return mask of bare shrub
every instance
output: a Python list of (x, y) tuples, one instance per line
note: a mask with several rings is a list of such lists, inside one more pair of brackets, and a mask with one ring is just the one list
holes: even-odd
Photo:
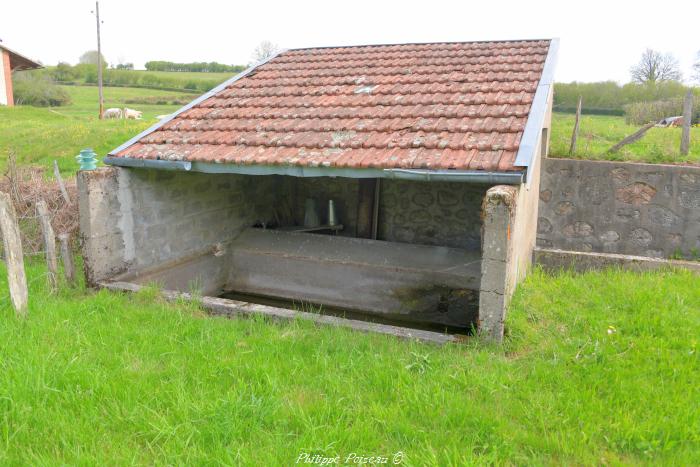
[[(683, 113), (683, 98), (670, 99), (648, 102), (644, 102), (632, 104), (625, 106), (625, 119), (626, 123), (636, 125), (642, 125), (654, 121), (658, 121), (668, 117), (679, 116)], [(700, 97), (696, 96), (694, 100), (694, 121), (697, 121), (700, 108)]]
[(10, 194), (16, 211), (21, 232), (24, 255), (32, 255), (41, 253), (43, 249), (43, 239), (36, 212), (36, 204), (40, 199), (46, 201), (50, 214), (52, 227), (57, 234), (68, 233), (75, 239), (79, 228), (79, 219), (75, 178), (64, 181), (71, 203), (67, 204), (62, 195), (58, 182), (53, 179), (46, 179), (44, 175), (44, 169), (40, 167), (17, 167), (14, 158), (14, 154), (10, 153), (7, 170), (4, 177), (0, 178), (0, 190)]

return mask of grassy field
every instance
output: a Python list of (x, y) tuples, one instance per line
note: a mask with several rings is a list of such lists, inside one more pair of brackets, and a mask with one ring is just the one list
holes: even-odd
[(166, 100), (174, 98), (188, 100), (195, 99), (195, 95), (175, 92), (159, 91), (136, 88), (124, 88), (106, 87), (104, 91), (105, 99), (105, 108), (126, 106), (143, 111), (143, 120), (98, 120), (97, 88), (89, 86), (65, 86), (72, 99), (72, 105), (56, 108), (40, 108), (21, 106), (10, 108), (0, 106), (0, 171), (4, 166), (8, 151), (15, 150), (19, 163), (39, 165), (49, 168), (54, 158), (59, 161), (59, 166), (64, 173), (73, 173), (78, 168), (74, 158), (82, 148), (92, 147), (101, 157), (105, 154), (147, 127), (157, 122), (155, 116), (170, 113), (178, 109), (180, 105), (126, 104), (127, 99), (141, 99), (162, 98)]
[(166, 78), (175, 78), (183, 80), (212, 81), (222, 82), (238, 73), (228, 72), (177, 72), (159, 71), (137, 70), (130, 70), (130, 72), (137, 74), (146, 74)]
[[(616, 154), (606, 154), (607, 150), (625, 137), (637, 131), (640, 127), (626, 124), (623, 117), (611, 116), (585, 115), (581, 118), (577, 152), (571, 157), (583, 159), (629, 161), (655, 163), (676, 163), (687, 162), (695, 164), (700, 163), (700, 128), (691, 128), (691, 150), (688, 156), (683, 157), (679, 156), (681, 128), (653, 128), (640, 140), (624, 147)], [(550, 157), (569, 157), (568, 153), (575, 119), (574, 114), (554, 113), (552, 121), (552, 130), (550, 146)]]
[(438, 347), (298, 322), (272, 325), (261, 319), (232, 320), (205, 317), (195, 303), (165, 304), (150, 290), (133, 296), (79, 289), (49, 296), (44, 287), (43, 267), (30, 266), (30, 318), (17, 321), (8, 304), (4, 270), (0, 270), (0, 464), (182, 464), (291, 465), (304, 453), (345, 458), (351, 455), (403, 457), (403, 465), (544, 464), (567, 465), (622, 464), (700, 465), (700, 348), (700, 291), (696, 277), (687, 271), (644, 274), (611, 272), (579, 276), (532, 274), (517, 293), (508, 318), (508, 334), (504, 348), (473, 341), (468, 344)]
[[(124, 87), (169, 90), (177, 90), (203, 93), (214, 87), (229, 78), (237, 74), (236, 72), (219, 72), (215, 73), (199, 72), (178, 72), (135, 70), (128, 70), (106, 69), (103, 76), (105, 86)], [(77, 74), (64, 71), (58, 73), (55, 67), (47, 67), (46, 72), (51, 74), (54, 80), (59, 80), (62, 84), (83, 85), (97, 85), (97, 77), (94, 68), (90, 70), (85, 69), (77, 71)]]

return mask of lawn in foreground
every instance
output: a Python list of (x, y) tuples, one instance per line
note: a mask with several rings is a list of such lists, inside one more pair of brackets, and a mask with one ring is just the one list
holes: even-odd
[(100, 157), (148, 127), (157, 122), (156, 115), (173, 113), (181, 105), (125, 104), (127, 99), (158, 97), (166, 98), (175, 97), (187, 99), (196, 97), (190, 94), (134, 88), (105, 88), (105, 108), (126, 106), (144, 111), (143, 120), (98, 120), (97, 88), (90, 86), (63, 86), (71, 94), (72, 104), (68, 106), (55, 108), (39, 108), (27, 106), (7, 107), (0, 106), (0, 170), (4, 169), (9, 150), (14, 150), (19, 163), (25, 165), (41, 165), (50, 172), (52, 161), (56, 159), (62, 172), (70, 174), (77, 170), (77, 164), (74, 157), (81, 149), (92, 147)]
[(691, 128), (691, 146), (689, 156), (679, 156), (681, 132), (681, 128), (653, 128), (647, 132), (641, 140), (624, 147), (616, 153), (609, 154), (605, 152), (625, 137), (637, 131), (640, 127), (625, 124), (624, 117), (616, 116), (583, 115), (581, 119), (577, 149), (573, 156), (568, 156), (575, 118), (574, 114), (554, 113), (552, 120), (552, 131), (550, 143), (550, 157), (570, 157), (584, 159), (626, 161), (656, 163), (680, 163), (687, 162), (695, 164), (700, 163), (700, 128)]
[(350, 454), (391, 457), (401, 451), (406, 465), (462, 465), (475, 463), (558, 464), (641, 463), (700, 464), (700, 361), (697, 337), (700, 333), (700, 290), (697, 277), (685, 271), (642, 274), (611, 272), (578, 276), (533, 274), (518, 291), (508, 319), (509, 334), (503, 347), (477, 342), (441, 347), (297, 322), (273, 325), (260, 319), (236, 320), (206, 318), (194, 303), (165, 304), (151, 290), (133, 295), (78, 290), (47, 297), (41, 267), (31, 266), (31, 314), (24, 323), (15, 319), (8, 304), (6, 283), (0, 284), (3, 303), (0, 318), (0, 460), (3, 464), (124, 464), (128, 463), (290, 465), (303, 453), (346, 459)]

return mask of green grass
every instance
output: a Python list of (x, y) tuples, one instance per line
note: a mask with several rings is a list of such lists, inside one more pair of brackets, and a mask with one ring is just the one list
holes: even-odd
[(150, 290), (133, 296), (106, 292), (64, 291), (54, 297), (46, 295), (42, 267), (30, 266), (30, 314), (24, 322), (16, 319), (8, 305), (4, 271), (0, 271), (0, 289), (3, 300), (0, 320), (0, 464), (197, 464), (292, 465), (302, 452), (345, 458), (350, 454), (391, 456), (402, 451), (405, 465), (542, 464), (627, 464), (698, 465), (700, 461), (700, 359), (697, 339), (700, 334), (700, 289), (697, 276), (682, 271), (641, 274), (618, 272), (550, 277), (536, 271), (517, 292), (508, 320), (509, 335), (503, 348), (478, 342), (438, 347), (298, 322), (271, 324), (261, 319), (237, 320), (206, 318), (194, 303), (165, 304)]
[[(130, 99), (156, 97), (175, 98), (194, 100), (198, 94), (184, 93), (173, 91), (164, 91), (138, 88), (104, 87), (104, 94), (105, 108), (116, 107), (120, 108), (127, 107), (143, 111), (143, 120), (153, 123), (157, 115), (166, 114), (178, 109), (181, 105), (159, 105), (129, 104), (125, 102)], [(72, 104), (69, 106), (52, 109), (60, 114), (75, 117), (83, 117), (97, 120), (98, 108), (98, 91), (96, 86), (61, 86), (71, 94)]]
[(165, 97), (195, 98), (195, 95), (168, 91), (160, 91), (135, 88), (122, 88), (108, 87), (104, 88), (105, 108), (126, 106), (143, 111), (143, 120), (98, 120), (97, 88), (89, 86), (65, 86), (72, 99), (72, 105), (55, 108), (40, 108), (21, 106), (9, 108), (0, 106), (0, 170), (4, 168), (8, 151), (12, 149), (16, 151), (19, 164), (27, 165), (40, 165), (49, 169), (53, 160), (57, 159), (62, 172), (71, 173), (78, 169), (74, 157), (82, 149), (91, 147), (102, 156), (149, 126), (157, 122), (156, 115), (172, 113), (182, 106), (176, 105), (158, 105), (124, 104), (127, 99), (156, 96)]
[[(571, 157), (582, 159), (628, 161), (654, 163), (700, 163), (700, 128), (691, 128), (691, 148), (688, 156), (680, 157), (680, 148), (681, 128), (653, 128), (647, 132), (641, 140), (624, 147), (618, 152), (613, 154), (606, 153), (611, 147), (627, 136), (637, 131), (640, 127), (625, 124), (624, 117), (610, 116), (582, 115), (576, 153)], [(570, 144), (575, 118), (573, 114), (555, 113), (552, 120), (552, 131), (550, 145), (550, 157), (569, 157)]]

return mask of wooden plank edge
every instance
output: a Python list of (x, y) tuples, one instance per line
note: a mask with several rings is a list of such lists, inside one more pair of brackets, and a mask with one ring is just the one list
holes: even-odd
[[(384, 334), (399, 338), (441, 345), (452, 342), (463, 342), (469, 337), (464, 335), (450, 334), (350, 319), (269, 306), (246, 302), (207, 296), (196, 298), (207, 311), (212, 315), (232, 318), (242, 316), (262, 315), (274, 320), (293, 320), (298, 318), (308, 320), (318, 324), (347, 328), (361, 332)], [(137, 292), (144, 287), (134, 283), (118, 282), (98, 282), (98, 287), (114, 291), (131, 292)], [(193, 299), (192, 294), (169, 290), (160, 290), (161, 295), (168, 301), (185, 300)]]

